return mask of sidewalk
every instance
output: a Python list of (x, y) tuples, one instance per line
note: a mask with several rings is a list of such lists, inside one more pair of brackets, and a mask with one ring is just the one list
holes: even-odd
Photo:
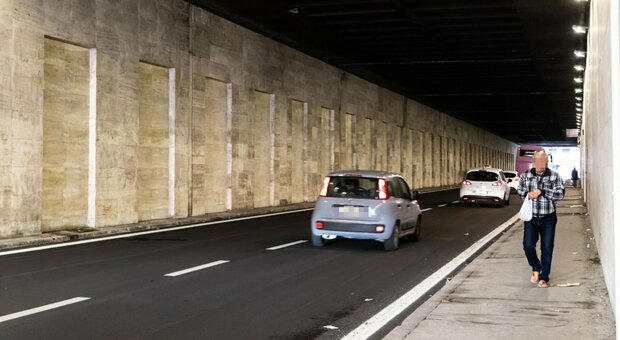
[[(614, 321), (598, 255), (591, 230), (588, 225), (580, 191), (568, 186), (565, 199), (558, 206), (558, 218), (550, 289), (539, 288), (528, 281), (531, 272), (522, 250), (523, 223), (519, 221), (511, 227), (493, 244), (408, 317), (397, 327), (387, 335), (386, 339), (590, 339), (615, 339)], [(580, 286), (562, 287), (556, 285), (579, 282)]]

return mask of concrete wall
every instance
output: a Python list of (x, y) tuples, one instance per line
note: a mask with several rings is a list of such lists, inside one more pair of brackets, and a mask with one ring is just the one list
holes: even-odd
[(619, 33), (618, 20), (620, 15), (617, 1), (605, 0), (597, 0), (590, 3), (590, 22), (584, 91), (584, 112), (580, 140), (582, 161), (581, 174), (588, 211), (612, 304), (617, 312), (618, 300), (618, 287), (620, 283), (617, 278), (618, 268), (620, 264), (618, 250), (620, 234), (615, 230), (620, 224), (620, 107), (619, 98), (620, 84)]
[[(89, 90), (89, 51), (85, 48), (50, 39), (44, 39), (43, 111), (41, 209), (41, 231), (51, 231), (68, 227), (78, 227), (86, 224), (88, 207), (86, 199), (88, 188), (88, 116)], [(31, 161), (41, 162), (40, 158)]]
[[(0, 214), (0, 237), (32, 234), (51, 229), (79, 227), (87, 224), (100, 227), (168, 216), (181, 217), (231, 209), (242, 209), (315, 200), (322, 177), (331, 169), (372, 168), (402, 172), (416, 189), (458, 184), (466, 167), (490, 164), (512, 169), (517, 145), (345, 72), (179, 0), (133, 1), (89, 0), (80, 1), (6, 0), (0, 2), (0, 209), (8, 214)], [(55, 103), (45, 99), (60, 76), (71, 80), (56, 99), (70, 102), (71, 124), (54, 126)], [(59, 168), (49, 162), (58, 154), (51, 149), (73, 127), (79, 138), (71, 141), (65, 138), (62, 154), (70, 155)], [(52, 216), (50, 192), (82, 198), (78, 207), (69, 203)], [(58, 70), (60, 60), (51, 47), (53, 43), (64, 49), (65, 67)], [(52, 178), (52, 168), (71, 181), (64, 184)], [(67, 51), (74, 51), (81, 56), (72, 60)], [(88, 87), (84, 71), (89, 64)]]

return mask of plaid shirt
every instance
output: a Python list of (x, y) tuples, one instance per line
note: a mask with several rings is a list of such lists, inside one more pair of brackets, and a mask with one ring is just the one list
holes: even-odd
[(547, 168), (540, 177), (537, 177), (534, 167), (529, 171), (525, 172), (522, 174), (518, 189), (518, 193), (524, 200), (528, 193), (538, 188), (543, 193), (533, 200), (533, 216), (539, 216), (554, 213), (555, 211), (555, 202), (561, 200), (564, 196), (564, 192), (563, 181), (557, 173)]

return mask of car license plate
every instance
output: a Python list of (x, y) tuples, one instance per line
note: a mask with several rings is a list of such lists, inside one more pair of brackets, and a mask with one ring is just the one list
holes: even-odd
[(339, 216), (342, 217), (366, 217), (368, 214), (368, 208), (366, 207), (348, 206), (338, 207)]

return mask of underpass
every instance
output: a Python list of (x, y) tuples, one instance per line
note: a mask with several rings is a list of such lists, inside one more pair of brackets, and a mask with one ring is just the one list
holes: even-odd
[[(398, 329), (396, 337), (518, 337), (535, 314), (545, 322), (536, 324), (560, 339), (592, 332), (592, 337), (611, 338), (611, 315), (619, 303), (620, 241), (620, 152), (620, 7), (611, 0), (480, 0), (368, 0), (248, 1), (192, 0), (118, 1), (102, 0), (66, 1), (2, 0), (0, 12), (0, 338), (152, 338), (342, 338), (378, 338)], [(381, 243), (339, 239), (321, 249), (312, 247), (309, 238), (310, 213), (324, 176), (338, 170), (376, 170), (400, 173), (412, 189), (422, 192), (423, 232), (421, 242), (404, 242), (397, 252), (383, 252)], [(578, 169), (569, 198), (559, 202), (558, 253), (550, 291), (534, 290), (523, 277), (529, 273), (518, 241), (523, 223), (510, 223), (521, 203), (513, 193), (509, 207), (458, 206), (458, 189), (470, 168), (492, 167), (523, 172), (533, 165), (532, 154), (544, 147), (554, 160), (547, 167), (567, 175)], [(545, 307), (528, 308), (532, 300)]]
[[(10, 255), (0, 256), (2, 296), (0, 315), (6, 315), (77, 297), (87, 297), (91, 299), (0, 323), (0, 335), (11, 338), (37, 338), (44, 332), (47, 338), (136, 338), (205, 337), (227, 339), (252, 338), (341, 337), (443, 266), (457, 255), (515, 214), (521, 199), (511, 194), (511, 205), (501, 208), (485, 206), (462, 207), (454, 202), (458, 195), (456, 189), (422, 194), (420, 202), (424, 211), (422, 239), (418, 242), (403, 242), (397, 252), (385, 252), (379, 242), (342, 239), (323, 248), (315, 248), (308, 242), (310, 211), (298, 212), (147, 235)], [(212, 266), (183, 273), (178, 272), (206, 264)], [(338, 327), (335, 331), (323, 328), (330, 325)]]

